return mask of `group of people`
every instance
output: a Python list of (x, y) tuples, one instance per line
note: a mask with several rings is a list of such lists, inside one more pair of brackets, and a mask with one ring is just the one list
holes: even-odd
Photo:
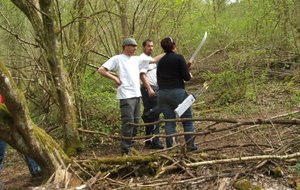
[[(176, 44), (172, 37), (166, 37), (160, 42), (164, 53), (154, 58), (151, 57), (154, 46), (152, 41), (148, 39), (142, 43), (143, 48), (143, 52), (140, 56), (135, 56), (138, 45), (134, 38), (126, 38), (122, 43), (123, 50), (121, 54), (113, 56), (97, 70), (103, 76), (114, 81), (117, 86), (117, 98), (120, 102), (121, 118), (122, 124), (120, 134), (124, 137), (128, 137), (122, 139), (120, 143), (121, 152), (123, 155), (128, 153), (134, 141), (131, 138), (135, 136), (137, 131), (135, 126), (128, 123), (139, 123), (140, 115), (140, 99), (142, 98), (144, 109), (142, 118), (145, 123), (149, 123), (157, 121), (161, 112), (165, 119), (175, 119), (176, 117), (174, 110), (188, 95), (185, 89), (185, 81), (191, 80), (190, 68), (192, 63), (187, 63), (182, 55), (178, 54), (176, 50)], [(172, 134), (176, 133), (176, 121), (170, 121), (165, 123), (166, 144), (167, 149), (172, 147), (176, 138), (172, 138)], [(145, 147), (156, 149), (163, 149), (164, 147), (158, 136), (145, 140)], [(198, 149), (195, 143), (195, 135), (187, 134), (184, 136), (187, 147), (187, 151), (194, 151)], [(154, 125), (147, 125), (145, 131), (146, 135), (159, 135), (159, 124)], [(184, 121), (182, 124), (185, 132), (195, 132), (193, 121)], [(192, 110), (191, 107), (180, 117), (185, 118), (192, 118)]]

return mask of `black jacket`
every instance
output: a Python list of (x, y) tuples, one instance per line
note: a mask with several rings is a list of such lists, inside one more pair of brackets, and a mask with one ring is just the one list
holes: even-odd
[(162, 57), (158, 63), (157, 68), (157, 80), (159, 89), (164, 89), (185, 88), (184, 81), (188, 81), (192, 78), (189, 71), (185, 60), (183, 56), (174, 52), (169, 52), (163, 57)]

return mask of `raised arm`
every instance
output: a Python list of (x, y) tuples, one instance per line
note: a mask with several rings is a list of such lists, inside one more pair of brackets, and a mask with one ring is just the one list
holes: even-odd
[(149, 62), (151, 63), (158, 63), (158, 62), (165, 54), (166, 53), (161, 53), (163, 54), (160, 54), (154, 57), (152, 61)]

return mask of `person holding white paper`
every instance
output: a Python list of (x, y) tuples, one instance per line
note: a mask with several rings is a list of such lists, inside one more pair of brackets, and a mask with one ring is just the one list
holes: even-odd
[[(185, 89), (185, 81), (189, 81), (191, 79), (191, 75), (189, 69), (192, 63), (186, 64), (184, 57), (176, 52), (176, 44), (172, 37), (165, 37), (161, 42), (161, 46), (166, 54), (166, 55), (159, 60), (157, 67), (157, 78), (159, 90), (158, 93), (158, 98), (159, 106), (163, 114), (165, 119), (175, 119), (176, 117), (174, 110), (188, 95)], [(194, 151), (198, 149), (194, 142), (195, 136), (190, 134), (186, 134), (185, 139), (187, 146), (187, 151)], [(170, 135), (176, 133), (176, 122), (172, 121), (166, 122), (165, 129), (166, 135)], [(181, 123), (183, 124), (184, 132), (195, 132), (193, 121), (185, 121)], [(183, 114), (180, 118), (192, 118), (192, 108), (190, 107)], [(166, 145), (168, 148), (173, 146), (173, 137), (166, 137)]]

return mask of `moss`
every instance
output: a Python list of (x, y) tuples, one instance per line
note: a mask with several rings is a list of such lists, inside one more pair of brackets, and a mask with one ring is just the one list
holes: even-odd
[(262, 190), (262, 188), (260, 186), (254, 185), (248, 180), (246, 179), (241, 179), (243, 180), (236, 181), (233, 186), (238, 190)]
[(65, 163), (65, 164), (70, 163), (71, 160), (70, 159), (66, 154), (58, 143), (50, 136), (41, 128), (38, 127), (34, 125), (33, 128), (34, 132), (36, 136), (39, 140), (37, 141), (42, 142), (43, 146), (44, 147), (40, 147), (44, 150), (42, 151), (53, 152), (58, 152), (62, 158)]
[(278, 167), (272, 168), (271, 173), (272, 176), (276, 178), (281, 177), (283, 177), (283, 172), (281, 167), (280, 166), (276, 166)]

